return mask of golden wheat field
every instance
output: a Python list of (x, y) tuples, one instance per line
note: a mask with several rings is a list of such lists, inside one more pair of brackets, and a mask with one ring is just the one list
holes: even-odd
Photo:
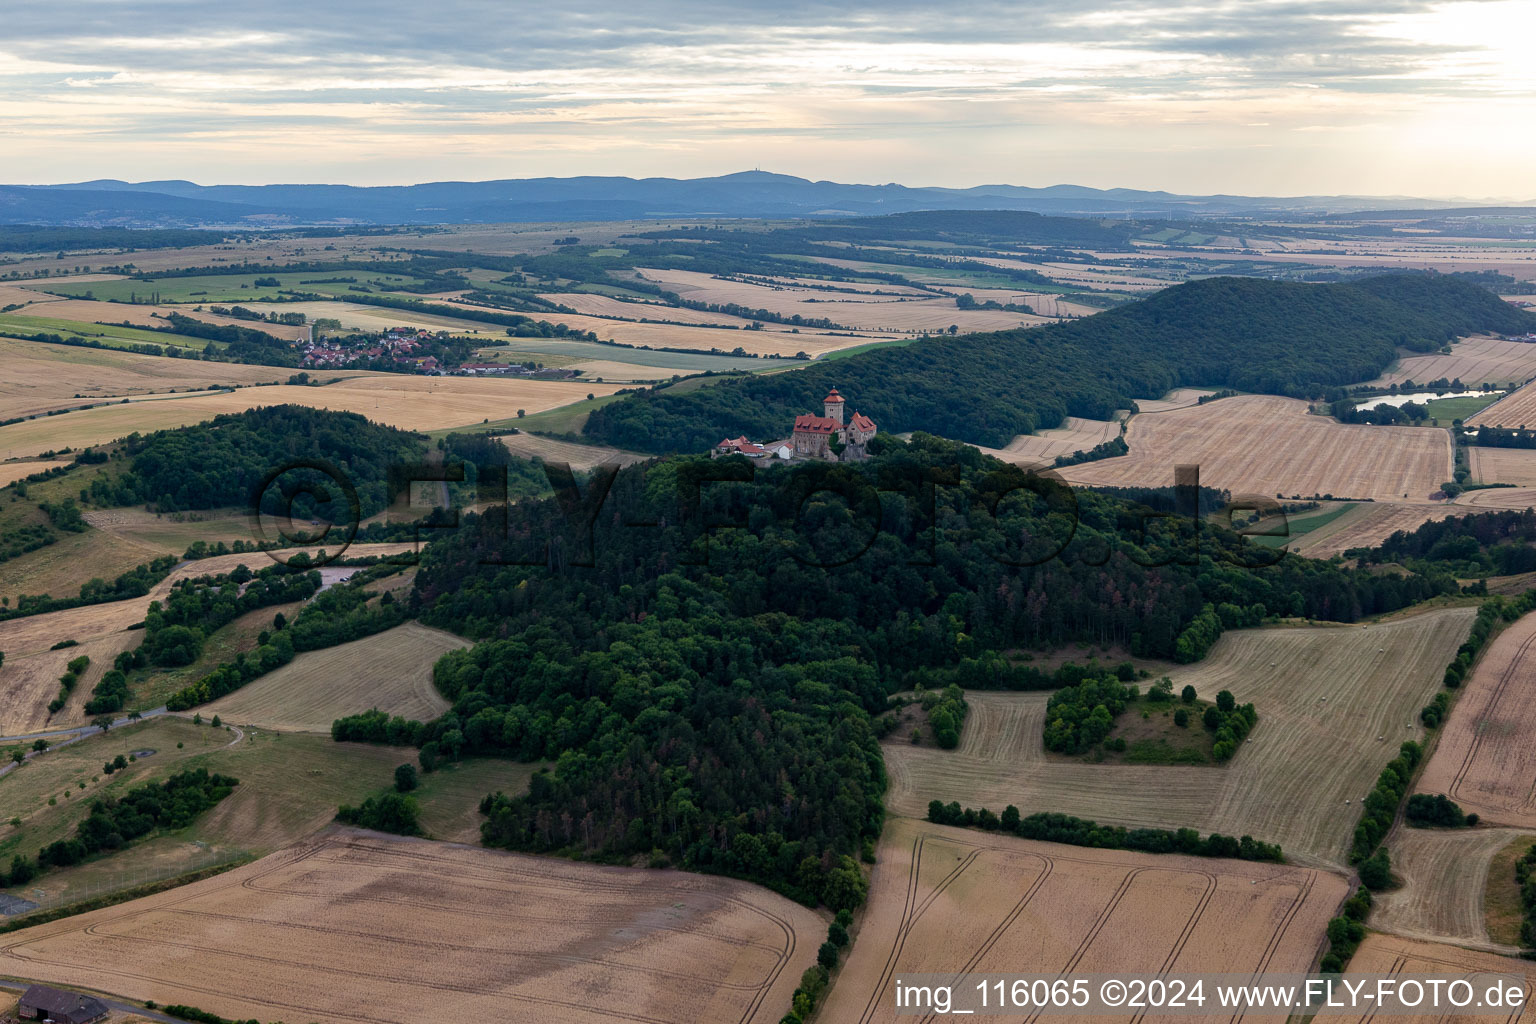
[(809, 288), (773, 287), (722, 278), (694, 271), (643, 269), (641, 275), (689, 300), (720, 304), (736, 304), (753, 309), (764, 309), (782, 316), (799, 315), (807, 319), (827, 319), (840, 326), (860, 330), (887, 330), (911, 333), (945, 330), (955, 324), (963, 332), (1007, 330), (1038, 321), (1038, 317), (998, 310), (959, 310), (952, 298), (884, 295), (872, 295), (862, 298)]
[[(1525, 979), (1524, 994), (1528, 1000), (1532, 993), (1531, 976), (1534, 970), (1530, 962), (1444, 943), (1420, 941), (1397, 936), (1369, 933), (1350, 962), (1347, 976), (1382, 976), (1464, 978), (1477, 973)], [(1513, 1024), (1530, 1019), (1530, 1010), (1523, 1005), (1515, 1008), (1488, 1009), (1484, 1012), (1416, 1015), (1371, 1009), (1357, 1012), (1330, 1014), (1320, 1019), (1349, 1024), (1419, 1024), (1431, 1020), (1448, 1024)], [(1479, 997), (1489, 978), (1476, 988)]]
[(274, 382), (284, 379), (291, 371), (278, 368), (141, 355), (107, 349), (52, 345), (0, 337), (0, 361), (6, 369), (0, 377), (0, 419), (8, 419), (129, 396)]
[(1383, 427), (1340, 424), (1328, 418), (1309, 415), (1305, 401), (1265, 396), (1238, 396), (1189, 408), (1132, 417), (1127, 433), (1128, 455), (1063, 468), (1062, 476), (1074, 484), (1124, 486), (1171, 486), (1176, 464), (1198, 464), (1202, 485), (1244, 494), (1395, 500), (1427, 500), (1452, 473), (1452, 456), (1449, 432), (1433, 428)]
[[(830, 994), (821, 1018), (843, 1024), (898, 1022), (892, 991), (894, 980), (910, 973), (1087, 974), (1096, 972), (1155, 973), (1306, 971), (1312, 966), (1326, 922), (1348, 890), (1344, 879), (1331, 873), (1301, 867), (1079, 848), (899, 819), (887, 825), (872, 879), (869, 908), (852, 952)], [(1130, 1012), (1106, 1020), (1138, 1019)]]
[(24, 479), (31, 475), (71, 464), (68, 460), (51, 460), (45, 459), (14, 462), (10, 463), (0, 463), (0, 487), (4, 487), (18, 480)]
[(1528, 487), (1482, 489), (1466, 492), (1458, 496), (1454, 504), (1458, 513), (1465, 515), (1495, 509), (1511, 509), (1522, 510), (1527, 508), (1536, 507), (1536, 488)]
[(1470, 446), (1466, 449), (1473, 480), (1484, 483), (1501, 483), (1514, 484), (1521, 488), (1536, 487), (1536, 450), (1530, 449), (1496, 448)]
[[(1286, 545), (1289, 551), (1311, 558), (1326, 559), (1350, 549), (1377, 545), (1397, 531), (1413, 531), (1427, 522), (1437, 521), (1466, 512), (1453, 503), (1413, 503), (1382, 501), (1357, 503), (1335, 519), (1298, 537)], [(1467, 492), (1471, 494), (1488, 492)]]
[(1053, 464), (1056, 457), (1090, 449), (1120, 436), (1121, 424), (1119, 420), (1107, 421), (1068, 417), (1060, 427), (1041, 431), (1035, 434), (1018, 435), (1003, 449), (995, 449), (977, 446), (982, 452), (1008, 462), (1030, 465), (1042, 463)]
[(1452, 344), (1450, 354), (1407, 355), (1371, 383), (1375, 386), (1385, 387), (1411, 380), (1421, 385), (1440, 379), (1461, 380), (1468, 387), (1491, 383), (1520, 385), (1536, 376), (1536, 346), (1503, 340), (1495, 335), (1475, 335)]
[[(706, 312), (654, 302), (626, 301), (611, 296), (588, 293), (552, 293), (539, 295), (542, 299), (569, 307), (578, 313), (602, 318), (626, 320), (649, 320), (705, 326), (729, 325), (737, 329), (749, 326), (753, 321), (723, 313)], [(764, 323), (764, 329), (787, 329), (781, 325)], [(562, 314), (547, 314), (556, 318)]]
[(315, 408), (355, 412), (380, 423), (404, 429), (419, 430), (475, 425), (487, 420), (512, 418), (520, 408), (531, 414), (585, 399), (588, 394), (610, 395), (618, 386), (592, 382), (544, 381), (511, 378), (433, 377), (381, 373), (355, 376), (323, 387), (284, 385), (241, 388), (233, 392), (87, 409), (0, 428), (0, 453), (12, 458), (67, 446), (77, 447), (105, 443), (136, 431), (140, 433), (192, 424), (226, 413), (279, 404), (297, 404)]
[(1364, 796), (1403, 740), (1423, 738), (1416, 713), (1439, 688), (1442, 671), (1471, 627), (1472, 608), (1434, 610), (1372, 625), (1270, 628), (1226, 632), (1201, 663), (1169, 672), (1177, 691), (1189, 683), (1206, 700), (1229, 688), (1240, 703), (1254, 702), (1260, 721), (1231, 762), (1224, 766), (1100, 764), (1045, 753), (1041, 739), (1048, 693), (971, 692), (960, 747), (952, 752), (890, 739), (884, 747), (890, 783), (887, 805), (895, 814), (921, 818), (932, 799), (1001, 812), (1010, 803), (1027, 813), (1053, 811), (1126, 826), (1189, 827), (1280, 843), (1292, 861), (1342, 866)]
[(335, 719), (373, 709), (421, 722), (436, 718), (450, 707), (432, 684), (432, 667), (444, 653), (470, 645), (467, 640), (411, 621), (379, 634), (327, 649), (300, 654), (292, 661), (203, 708), (204, 715), (218, 714), (226, 721), (289, 732), (327, 732)]
[[(1490, 426), (1507, 428), (1526, 427), (1536, 427), (1536, 387), (1529, 385), (1518, 389), (1504, 398), (1485, 408), (1465, 422), (1469, 427)], [(1536, 344), (1522, 347), (1536, 349)]]
[(0, 944), (0, 970), (46, 981), (67, 982), (89, 977), (97, 987), (131, 999), (195, 1005), (224, 1016), (338, 1023), (479, 1019), (521, 1024), (572, 1024), (607, 1019), (664, 1024), (683, 1020), (749, 1024), (779, 1020), (826, 929), (818, 915), (765, 890), (723, 878), (601, 866), (338, 830), (241, 868), (176, 890), (13, 934)]
[(1522, 834), (1515, 830), (1499, 828), (1457, 829), (1423, 829), (1399, 826), (1387, 840), (1394, 874), (1404, 883), (1399, 888), (1376, 895), (1370, 921), (1372, 928), (1411, 938), (1448, 940), (1514, 954), (1518, 949), (1495, 945), (1487, 933), (1484, 899), (1490, 864), (1496, 854)]
[(1536, 747), (1530, 740), (1536, 733), (1536, 612), (1510, 625), (1486, 648), (1470, 676), (1462, 684), (1460, 692), (1434, 752), (1420, 778), (1418, 792), (1447, 795), (1469, 812), (1477, 812), (1486, 822), (1527, 828), (1536, 827)]

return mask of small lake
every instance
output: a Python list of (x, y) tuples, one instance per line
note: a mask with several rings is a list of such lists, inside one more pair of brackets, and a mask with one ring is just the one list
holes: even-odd
[(1439, 393), (1435, 392), (1422, 392), (1381, 397), (1364, 401), (1355, 406), (1360, 410), (1368, 410), (1380, 407), (1391, 407), (1400, 408), (1410, 402), (1423, 404), (1433, 400), (1478, 397), (1496, 398), (1502, 393), (1496, 392), (1468, 391)]

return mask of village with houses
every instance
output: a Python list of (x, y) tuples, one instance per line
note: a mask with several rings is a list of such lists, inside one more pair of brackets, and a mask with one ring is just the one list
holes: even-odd
[(872, 419), (856, 411), (845, 416), (846, 399), (834, 387), (823, 400), (823, 415), (803, 414), (796, 417), (789, 438), (761, 443), (750, 442), (745, 436), (723, 439), (711, 451), (712, 456), (742, 455), (754, 459), (846, 461), (861, 461), (868, 458), (867, 444), (877, 433), (877, 425)]
[(338, 337), (314, 337), (299, 344), (304, 369), (390, 369), (432, 376), (513, 376), (534, 379), (571, 379), (580, 375), (580, 371), (531, 363), (507, 362), (453, 362), (440, 358), (438, 354), (452, 348), (455, 340), (451, 334), (407, 327), (391, 327), (377, 335), (356, 333)]

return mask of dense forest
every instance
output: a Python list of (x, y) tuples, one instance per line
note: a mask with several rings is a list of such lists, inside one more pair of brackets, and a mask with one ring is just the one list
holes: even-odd
[(224, 232), (177, 229), (145, 229), (66, 227), (54, 227), (20, 224), (0, 226), (0, 252), (40, 252), (94, 249), (153, 249), (218, 244), (227, 237)]
[[(999, 448), (1017, 434), (1058, 426), (1067, 415), (1104, 419), (1138, 399), (1159, 397), (1174, 387), (1199, 385), (1302, 397), (1323, 396), (1329, 389), (1374, 377), (1396, 358), (1399, 347), (1426, 352), (1474, 331), (1528, 329), (1535, 319), (1473, 284), (1440, 274), (1389, 274), (1344, 284), (1312, 285), (1243, 278), (1212, 278), (1168, 288), (1151, 297), (1080, 320), (1009, 332), (920, 341), (900, 348), (876, 349), (789, 373), (755, 376), (683, 393), (651, 388), (593, 411), (584, 432), (594, 441), (647, 452), (703, 451), (722, 436), (783, 437), (796, 414), (818, 409), (825, 392), (836, 385), (855, 408), (892, 433), (919, 430)], [(998, 381), (1025, 381), (1027, 387), (1000, 387)]]
[(1468, 577), (1512, 575), (1536, 570), (1536, 510), (1527, 509), (1468, 514), (1425, 523), (1413, 531), (1397, 531), (1375, 548), (1350, 550), (1347, 555), (1358, 558), (1363, 566), (1397, 563), (1422, 572), (1437, 572)]
[[(428, 447), (424, 436), (372, 423), (359, 414), (279, 404), (220, 416), (198, 425), (128, 437), (129, 471), (119, 476), (101, 475), (91, 482), (90, 499), (105, 506), (152, 503), (162, 512), (252, 505), (253, 488), (275, 471), (316, 460), (333, 464), (353, 484), (363, 518), (382, 511), (390, 502), (389, 474), (392, 467), (421, 463)], [(286, 492), (291, 492), (294, 518), (313, 517), (336, 523), (349, 522), (349, 497), (320, 469), (293, 469), (263, 495), (262, 511), (274, 515), (287, 514)], [(329, 501), (294, 488), (311, 486), (331, 495)]]
[[(686, 457), (633, 466), (556, 499), (522, 501), (495, 519), (475, 519), (426, 550), (411, 603), (423, 620), (487, 642), (443, 658), (435, 678), (453, 710), (424, 727), (372, 713), (336, 723), (335, 738), (421, 745), (423, 768), (477, 753), (556, 762), (523, 796), (490, 798), (484, 838), (495, 845), (617, 859), (638, 857), (761, 880), (797, 898), (840, 905), (853, 898), (854, 863), (879, 831), (883, 778), (874, 725), (890, 694), (919, 683), (935, 689), (974, 678), (997, 652), (1085, 640), (1123, 645), (1141, 655), (1170, 657), (1189, 628), (1210, 632), (1260, 616), (1305, 615), (1347, 621), (1456, 589), (1453, 579), (1361, 573), (1252, 548), (1233, 533), (1170, 518), (1123, 497), (1065, 491), (956, 443), (918, 434), (909, 444), (890, 439), (867, 464), (805, 464), (755, 478), (748, 460)], [(1005, 673), (1001, 685), (1041, 682)]]

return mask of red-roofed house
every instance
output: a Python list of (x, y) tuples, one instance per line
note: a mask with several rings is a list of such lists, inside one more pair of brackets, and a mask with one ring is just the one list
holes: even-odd
[(719, 456), (733, 454), (740, 454), (755, 458), (759, 458), (767, 454), (767, 450), (747, 440), (743, 435), (735, 439), (723, 439), (715, 448), (714, 455)]

